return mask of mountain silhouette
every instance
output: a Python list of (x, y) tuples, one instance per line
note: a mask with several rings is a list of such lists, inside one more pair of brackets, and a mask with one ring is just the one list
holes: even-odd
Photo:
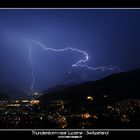
[[(66, 100), (70, 100), (72, 108), (78, 109), (80, 107), (86, 107), (91, 108), (92, 111), (94, 107), (95, 109), (96, 107), (94, 106), (103, 106), (108, 104), (112, 104), (118, 102), (129, 99), (140, 99), (140, 69), (137, 69), (126, 72), (123, 72), (116, 74), (111, 75), (104, 78), (100, 80), (87, 82), (77, 85), (73, 86), (60, 90), (54, 92), (50, 92), (48, 93), (44, 91), (44, 95), (39, 99), (43, 102), (41, 103), (48, 104), (50, 101), (55, 100), (61, 100), (59, 99)], [(87, 100), (87, 96), (91, 96), (95, 99), (94, 100), (93, 102), (89, 104)]]
[(10, 99), (16, 99), (27, 98), (27, 96), (25, 92), (19, 89), (8, 86), (1, 86), (0, 89), (0, 94), (1, 92), (3, 96), (4, 95), (8, 97)]
[(6, 94), (2, 93), (0, 93), (0, 100), (8, 100), (9, 98)]

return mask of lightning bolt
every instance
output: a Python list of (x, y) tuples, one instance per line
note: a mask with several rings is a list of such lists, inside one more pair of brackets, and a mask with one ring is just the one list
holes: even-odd
[(45, 47), (43, 44), (37, 41), (30, 39), (26, 39), (25, 42), (29, 49), (29, 60), (31, 68), (32, 80), (31, 86), (30, 87), (31, 91), (33, 90), (35, 81), (35, 77), (33, 68), (32, 63), (32, 54), (31, 45), (29, 44), (34, 43), (39, 45), (37, 46), (39, 46), (45, 51), (49, 50), (51, 51), (60, 52), (69, 51), (73, 51), (77, 52), (81, 54), (83, 54), (84, 58), (82, 59), (81, 59), (74, 64), (72, 64), (72, 68), (82, 67), (82, 68), (84, 67), (90, 70), (103, 70), (101, 71), (109, 70), (113, 71), (114, 70), (118, 70), (116, 71), (121, 72), (121, 69), (115, 66), (110, 65), (109, 67), (93, 67), (83, 64), (84, 63), (88, 61), (89, 59), (89, 55), (84, 51), (80, 50), (76, 48), (66, 47), (68, 48), (61, 49), (57, 49)]
[(27, 45), (29, 49), (29, 55), (28, 55), (31, 68), (32, 82), (30, 88), (32, 92), (34, 86), (35, 80), (34, 72), (32, 64), (32, 51), (30, 46), (29, 45), (28, 43)]

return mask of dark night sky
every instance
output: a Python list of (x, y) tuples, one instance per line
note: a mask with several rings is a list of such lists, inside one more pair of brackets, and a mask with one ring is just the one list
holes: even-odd
[[(49, 9), (19, 10), (1, 9), (0, 12), (0, 86), (6, 85), (29, 91), (32, 80), (30, 63), (28, 58), (29, 50), (25, 43), (25, 39), (31, 39), (39, 41), (47, 47), (58, 49), (69, 47), (76, 48), (86, 51), (89, 55), (89, 61), (84, 63), (92, 67), (107, 66), (111, 65), (119, 67), (123, 71), (140, 67), (140, 10), (136, 9), (126, 9), (128, 10), (120, 9), (79, 9), (81, 10), (75, 9)], [(71, 65), (75, 63), (80, 59), (84, 57), (79, 54), (69, 51), (61, 52), (45, 51), (40, 47), (33, 45), (32, 48), (32, 62), (35, 78), (34, 90), (40, 90), (62, 84), (79, 81), (91, 80), (95, 80), (116, 72), (117, 71), (103, 71), (99, 70), (95, 71), (84, 68), (71, 69)]]

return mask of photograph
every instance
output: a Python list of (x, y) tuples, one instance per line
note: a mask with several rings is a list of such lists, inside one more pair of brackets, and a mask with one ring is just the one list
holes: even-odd
[(112, 131), (140, 131), (140, 37), (140, 8), (0, 8), (0, 131), (30, 131), (32, 135), (56, 135), (60, 138), (81, 138), (85, 135), (108, 135)]

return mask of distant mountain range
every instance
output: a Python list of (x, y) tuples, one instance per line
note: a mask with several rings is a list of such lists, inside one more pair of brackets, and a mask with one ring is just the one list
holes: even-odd
[(0, 93), (0, 100), (8, 100), (9, 98), (6, 94)]
[(46, 90), (42, 90), (41, 93), (45, 93), (43, 94), (48, 93), (46, 94), (54, 92), (61, 91), (67, 88), (75, 85), (76, 84), (71, 83), (73, 84), (70, 84), (58, 85), (54, 87), (50, 88)]
[(129, 71), (111, 75), (104, 78), (100, 80), (95, 81), (87, 82), (77, 85), (60, 89), (50, 92), (44, 91), (44, 95), (39, 99), (45, 104), (52, 100), (64, 99), (65, 100), (71, 100), (74, 107), (80, 105), (78, 106), (83, 106), (84, 103), (85, 105), (87, 101), (86, 100), (87, 96), (92, 96), (94, 99), (95, 100), (93, 104), (96, 105), (103, 105), (110, 104), (121, 101), (127, 99), (140, 99), (140, 69), (136, 69)]
[[(86, 97), (89, 96), (93, 96), (96, 102), (103, 104), (105, 103), (109, 103), (121, 101), (121, 100), (133, 98), (140, 99), (140, 69), (136, 69), (127, 72), (117, 73), (118, 74), (113, 74), (102, 79), (95, 81), (85, 82), (81, 84), (74, 85), (72, 84), (60, 85), (41, 92), (44, 95), (40, 97), (40, 100), (45, 103), (46, 101), (62, 99), (67, 100), (73, 100), (71, 101), (75, 103), (78, 101), (82, 103), (84, 102)], [(24, 91), (12, 87), (0, 86), (0, 99), (6, 98), (13, 99), (26, 98), (28, 97)]]
[[(9, 87), (3, 86), (1, 86), (0, 89), (0, 95), (1, 99), (16, 99), (27, 98), (28, 97), (25, 92), (19, 89), (11, 87), (7, 86)], [(8, 98), (5, 98), (6, 97)]]

